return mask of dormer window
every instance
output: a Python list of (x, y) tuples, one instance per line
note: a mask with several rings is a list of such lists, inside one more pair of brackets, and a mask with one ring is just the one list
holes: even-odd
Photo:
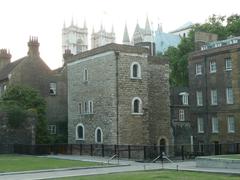
[(49, 88), (49, 93), (51, 96), (55, 96), (56, 94), (56, 83), (50, 83), (49, 86), (50, 90)]
[(182, 96), (182, 104), (184, 105), (188, 105), (188, 99), (189, 93), (186, 92), (182, 92), (178, 95)]
[(131, 79), (141, 79), (141, 67), (139, 63), (137, 62), (133, 62), (131, 65), (131, 69), (130, 70), (131, 74), (130, 78), (131, 76)]

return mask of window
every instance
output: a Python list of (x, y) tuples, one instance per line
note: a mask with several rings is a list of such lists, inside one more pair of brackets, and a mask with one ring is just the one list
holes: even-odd
[(142, 112), (142, 102), (140, 98), (136, 97), (134, 99), (133, 97), (132, 104), (132, 113), (135, 114), (141, 114)]
[(219, 122), (217, 118), (218, 117), (212, 117), (212, 133), (218, 133), (219, 131)]
[(197, 102), (197, 106), (203, 106), (203, 100), (202, 91), (197, 91), (196, 94)]
[(93, 114), (93, 101), (88, 101), (89, 105), (89, 113), (92, 114)]
[(76, 127), (76, 140), (84, 140), (85, 138), (85, 132), (83, 124), (79, 123)]
[(226, 103), (229, 104), (233, 104), (233, 92), (232, 88), (227, 88), (226, 91)]
[(85, 100), (84, 105), (84, 113), (87, 114), (88, 112), (88, 104)]
[(84, 75), (83, 78), (84, 76), (84, 81), (87, 82), (88, 80), (88, 71), (85, 67), (84, 71)]
[(178, 94), (182, 96), (182, 104), (184, 105), (188, 105), (188, 98), (189, 94), (186, 92), (180, 92), (182, 93)]
[(201, 75), (202, 73), (202, 65), (200, 64), (196, 64), (196, 75)]
[(79, 114), (82, 114), (82, 103), (79, 103), (78, 106)]
[(131, 65), (131, 71), (130, 69), (131, 74), (131, 78), (134, 79), (140, 79), (141, 77), (141, 67), (139, 63), (137, 62), (133, 62)]
[(227, 119), (228, 123), (227, 121), (228, 125), (228, 133), (234, 133), (235, 131), (235, 121), (233, 116), (228, 116)]
[(99, 126), (97, 129), (96, 127), (95, 134), (95, 142), (98, 143), (103, 143), (103, 133), (101, 128)]
[(217, 105), (218, 104), (217, 101), (217, 90), (211, 90), (211, 105)]
[(6, 91), (7, 89), (7, 85), (3, 85), (3, 91)]
[(232, 59), (230, 58), (226, 58), (225, 61), (225, 68), (227, 71), (232, 70)]
[(179, 121), (185, 121), (185, 118), (184, 111), (185, 110), (181, 109), (179, 111)]
[(199, 117), (197, 118), (198, 128), (198, 133), (204, 133), (204, 125), (203, 118)]
[(49, 94), (53, 96), (57, 95), (56, 94), (56, 90), (57, 86), (56, 88), (56, 83), (50, 83), (49, 86), (50, 90), (49, 88)]
[(210, 73), (215, 73), (216, 71), (216, 62), (215, 61), (211, 61), (210, 64)]
[(53, 135), (54, 134), (56, 134), (56, 125), (48, 125), (48, 129), (49, 133)]

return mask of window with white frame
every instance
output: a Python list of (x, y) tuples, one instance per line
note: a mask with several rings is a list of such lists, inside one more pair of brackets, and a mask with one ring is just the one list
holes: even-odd
[(184, 105), (188, 105), (188, 99), (189, 93), (186, 92), (182, 92), (178, 95), (182, 96), (182, 104)]
[(229, 104), (233, 104), (233, 100), (234, 102), (233, 97), (233, 89), (231, 88), (226, 88), (226, 103)]
[(76, 140), (84, 140), (85, 138), (85, 130), (83, 124), (79, 123), (78, 125), (77, 123), (76, 130)]
[(185, 116), (184, 111), (185, 110), (181, 109), (179, 111), (179, 121), (185, 121)]
[(227, 119), (228, 123), (227, 121), (228, 125), (228, 133), (234, 133), (235, 131), (235, 121), (234, 116), (228, 116)]
[(203, 106), (203, 100), (202, 91), (197, 91), (196, 94), (197, 106)]
[(202, 65), (200, 64), (196, 64), (196, 75), (201, 75), (202, 73)]
[(217, 117), (212, 117), (212, 133), (218, 133), (219, 131), (219, 122)]
[(95, 142), (98, 143), (103, 143), (103, 133), (101, 128), (99, 127), (97, 127), (95, 131)]
[(138, 97), (134, 97), (132, 100), (132, 114), (141, 114), (142, 112), (142, 100)]
[(48, 129), (49, 133), (53, 135), (54, 134), (56, 134), (56, 125), (48, 125)]
[(89, 105), (89, 114), (93, 114), (93, 101), (88, 101)]
[(130, 73), (131, 72), (130, 78), (131, 77), (133, 79), (141, 79), (141, 67), (139, 63), (138, 62), (133, 62), (131, 65)]
[(216, 89), (212, 89), (211, 92), (211, 105), (217, 105), (218, 104), (217, 99), (217, 90)]
[(198, 129), (198, 133), (204, 133), (204, 122), (202, 117), (198, 117), (197, 119), (197, 123), (198, 127), (197, 125)]
[(216, 68), (216, 61), (210, 61), (210, 73), (215, 73), (217, 69)]
[(7, 85), (5, 85), (7, 84), (3, 85), (3, 91), (6, 91), (7, 89)]
[(53, 82), (49, 84), (49, 93), (51, 96), (55, 96), (56, 94), (57, 87), (56, 83)]
[(228, 71), (232, 70), (232, 59), (230, 58), (226, 58), (225, 61), (225, 70)]
[(88, 102), (86, 100), (84, 103), (84, 114), (87, 114), (89, 112), (88, 109)]
[(79, 114), (82, 114), (82, 103), (80, 103), (79, 102), (78, 107)]
[(85, 67), (83, 76), (84, 78), (84, 82), (87, 82), (88, 80), (88, 68), (87, 70)]

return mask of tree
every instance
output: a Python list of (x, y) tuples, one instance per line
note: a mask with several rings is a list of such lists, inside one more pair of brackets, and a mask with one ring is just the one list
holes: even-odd
[(165, 55), (169, 57), (170, 63), (170, 85), (173, 86), (187, 86), (188, 84), (188, 61), (189, 53), (193, 52), (195, 48), (194, 45), (194, 36), (195, 32), (200, 31), (206, 32), (213, 33), (217, 34), (219, 40), (225, 39), (230, 36), (240, 36), (240, 15), (235, 14), (230, 16), (226, 18), (225, 16), (217, 16), (213, 14), (204, 24), (197, 24), (193, 26), (187, 37), (181, 39), (181, 41), (177, 48), (171, 47), (165, 52)]
[(11, 123), (15, 128), (21, 126), (21, 122), (25, 121), (22, 119), (26, 119), (26, 112), (30, 113), (31, 114), (35, 114), (37, 119), (36, 124), (36, 142), (37, 144), (48, 143), (49, 139), (47, 129), (47, 123), (45, 115), (46, 103), (45, 101), (36, 90), (33, 89), (28, 87), (22, 86), (16, 85), (18, 86), (9, 86), (5, 92), (2, 97), (2, 103), (9, 119), (9, 122), (13, 122)]

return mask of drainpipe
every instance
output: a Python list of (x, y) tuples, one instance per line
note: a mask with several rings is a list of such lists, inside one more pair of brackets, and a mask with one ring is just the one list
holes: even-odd
[(115, 51), (116, 61), (116, 123), (117, 139), (117, 146), (118, 160), (119, 158), (119, 146), (118, 148), (119, 144), (119, 94), (118, 79), (118, 75), (119, 77), (118, 70), (119, 56), (120, 52), (119, 51)]
[[(205, 123), (206, 122), (208, 123), (209, 112), (207, 111), (209, 111), (209, 107), (207, 106), (209, 106), (208, 95), (208, 81), (207, 77), (208, 79), (207, 72), (208, 74), (207, 63), (207, 57), (205, 54), (204, 59), (205, 75), (205, 94), (206, 92), (205, 99), (205, 105), (206, 119), (204, 123), (205, 127), (207, 127), (208, 127), (208, 125), (206, 126)], [(207, 132), (209, 132), (209, 129), (207, 128)]]

